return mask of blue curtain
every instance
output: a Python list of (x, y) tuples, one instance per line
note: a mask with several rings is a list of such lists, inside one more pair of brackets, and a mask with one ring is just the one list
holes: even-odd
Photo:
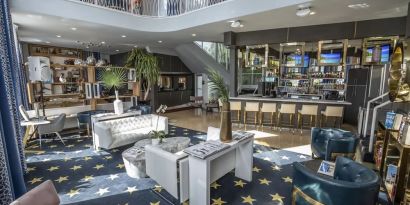
[(0, 3), (0, 25), (2, 29), (0, 29), (0, 110), (1, 114), (0, 127), (0, 175), (1, 179), (0, 190), (0, 204), (9, 204), (15, 198), (19, 197), (26, 191), (23, 174), (23, 170), (25, 167), (25, 163), (22, 142), (22, 131), (19, 124), (20, 119), (17, 111), (18, 103), (22, 103), (21, 96), (21, 88), (20, 73), (21, 68), (18, 62), (13, 29), (9, 7), (8, 0), (2, 0)]

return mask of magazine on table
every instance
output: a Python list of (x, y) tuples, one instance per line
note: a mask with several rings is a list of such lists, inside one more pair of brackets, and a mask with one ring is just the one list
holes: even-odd
[(320, 173), (325, 175), (332, 176), (333, 178), (334, 174), (335, 168), (335, 163), (327, 161), (322, 161), (320, 166), (318, 170), (318, 173)]
[(222, 143), (219, 141), (214, 140), (210, 140), (184, 149), (184, 152), (195, 157), (197, 157), (203, 159), (204, 159), (212, 155), (229, 147), (231, 146), (228, 144)]
[(234, 131), (232, 134), (232, 138), (237, 141), (239, 141), (247, 139), (253, 136), (255, 134), (243, 131)]

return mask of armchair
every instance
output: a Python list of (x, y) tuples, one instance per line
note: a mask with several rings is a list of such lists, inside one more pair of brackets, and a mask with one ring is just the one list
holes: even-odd
[(311, 137), (311, 141), (312, 157), (316, 156), (321, 159), (328, 160), (334, 160), (338, 156), (343, 155), (341, 156), (346, 156), (350, 158), (354, 157), (358, 140), (353, 133), (344, 130), (338, 129), (329, 128), (325, 129), (321, 128), (312, 128)]
[(155, 181), (159, 184), (173, 196), (178, 199), (180, 203), (186, 201), (189, 197), (189, 181), (188, 160), (187, 155), (183, 152), (171, 153), (160, 148), (155, 146), (147, 145), (145, 146), (146, 168), (146, 174)]
[(380, 178), (375, 172), (368, 168), (345, 157), (337, 157), (334, 175), (334, 178), (325, 178), (318, 175), (298, 162), (293, 163), (294, 170), (293, 177), (292, 205), (307, 205), (311, 204), (318, 205), (347, 205), (373, 205), (377, 202), (380, 183)]
[(48, 180), (38, 186), (34, 188), (10, 204), (11, 205), (58, 205), (60, 204), (60, 200), (52, 181)]
[(51, 121), (50, 122), (49, 124), (39, 125), (38, 128), (38, 133), (40, 137), (40, 148), (41, 146), (41, 137), (42, 135), (55, 133), (57, 136), (61, 141), (64, 145), (64, 142), (59, 132), (60, 132), (63, 130), (66, 117), (66, 114), (63, 113)]

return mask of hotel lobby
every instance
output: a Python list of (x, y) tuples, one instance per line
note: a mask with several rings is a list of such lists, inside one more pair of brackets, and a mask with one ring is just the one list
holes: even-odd
[(410, 2), (405, 0), (144, 0), (4, 0), (0, 2), (0, 67), (0, 205), (189, 205), (260, 205), (410, 205), (410, 23)]

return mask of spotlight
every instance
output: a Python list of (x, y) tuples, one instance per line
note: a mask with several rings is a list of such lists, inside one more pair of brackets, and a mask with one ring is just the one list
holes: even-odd
[(310, 14), (311, 12), (311, 7), (305, 7), (303, 8), (299, 8), (296, 13), (296, 15), (300, 17), (304, 17)]

